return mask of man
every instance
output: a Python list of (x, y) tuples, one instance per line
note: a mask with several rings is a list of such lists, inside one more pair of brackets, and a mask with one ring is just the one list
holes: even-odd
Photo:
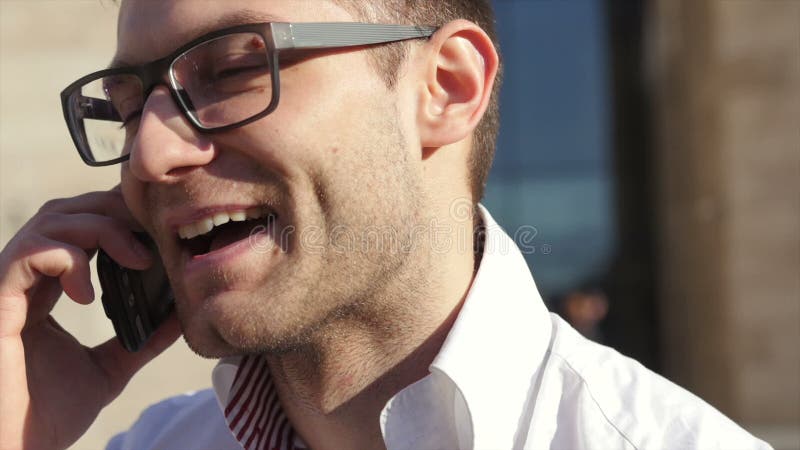
[[(491, 9), (487, 1), (363, 2), (315, 0), (124, 0), (121, 5), (115, 68), (80, 80), (64, 92), (65, 117), (81, 156), (90, 164), (121, 163), (120, 188), (47, 203), (0, 254), (0, 422), (0, 448), (64, 448), (75, 442), (136, 371), (182, 335), (194, 351), (205, 357), (222, 358), (213, 375), (214, 390), (167, 400), (145, 411), (131, 430), (112, 439), (109, 449), (202, 448), (424, 449), (579, 448), (767, 448), (702, 401), (613, 351), (585, 340), (561, 320), (547, 313), (521, 255), (487, 211), (478, 206), (491, 158), (496, 125), (495, 80), (500, 64), (491, 35)], [(154, 259), (130, 231), (145, 230), (156, 242), (176, 297), (176, 316), (161, 326), (142, 352), (127, 354), (114, 339), (91, 350), (80, 345), (48, 315), (61, 290), (80, 304), (93, 300), (88, 257), (99, 246), (123, 266), (144, 270)], [(329, 22), (405, 23), (413, 26), (333, 25)]]

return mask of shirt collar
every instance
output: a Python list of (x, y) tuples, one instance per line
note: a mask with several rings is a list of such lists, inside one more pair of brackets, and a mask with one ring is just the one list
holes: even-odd
[[(485, 227), (485, 239), (482, 259), (462, 308), (439, 353), (430, 366), (430, 375), (402, 390), (388, 402), (381, 415), (381, 426), (388, 449), (408, 447), (408, 427), (417, 412), (424, 410), (447, 418), (451, 426), (451, 441), (446, 448), (511, 448), (516, 439), (518, 424), (525, 411), (527, 399), (550, 342), (551, 322), (523, 256), (513, 241), (494, 220), (485, 208), (479, 205), (479, 211)], [(262, 448), (261, 443), (280, 449), (306, 448), (305, 444), (295, 435), (282, 411), (263, 358), (249, 356), (225, 358), (215, 367), (212, 378), (219, 404), (233, 433), (246, 449)]]
[(275, 386), (268, 372), (266, 358), (262, 356), (248, 355), (223, 358), (213, 370), (212, 380), (217, 399), (231, 433), (245, 450), (265, 449), (276, 450), (299, 450), (307, 448), (291, 426), (280, 404)]
[(486, 209), (479, 206), (486, 230), (482, 261), (459, 314), (439, 353), (431, 365), (431, 371), (439, 371), (452, 381), (465, 402), (470, 425), (462, 428), (460, 440), (467, 440), (467, 448), (509, 448), (513, 445), (520, 419), (524, 413), (527, 399), (550, 342), (552, 325), (549, 316), (524, 258), (514, 242), (494, 220)]

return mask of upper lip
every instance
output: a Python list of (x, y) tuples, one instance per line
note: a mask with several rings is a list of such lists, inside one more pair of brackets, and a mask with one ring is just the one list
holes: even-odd
[(176, 234), (179, 228), (196, 222), (202, 219), (224, 212), (245, 211), (250, 208), (257, 207), (265, 207), (277, 214), (276, 208), (272, 205), (266, 202), (254, 202), (250, 203), (236, 203), (209, 205), (205, 206), (181, 207), (169, 212), (164, 221), (166, 227)]

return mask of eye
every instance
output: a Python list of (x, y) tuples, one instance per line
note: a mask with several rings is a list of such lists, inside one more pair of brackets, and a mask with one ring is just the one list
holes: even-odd
[(215, 69), (213, 79), (220, 80), (232, 78), (245, 75), (263, 75), (269, 72), (269, 66), (263, 55), (240, 55), (235, 57), (229, 58), (225, 61), (219, 63)]
[(103, 86), (106, 99), (115, 112), (117, 117), (115, 119), (123, 118), (122, 123), (133, 114), (142, 109), (143, 103), (143, 95), (140, 80), (132, 75), (120, 75), (103, 78)]

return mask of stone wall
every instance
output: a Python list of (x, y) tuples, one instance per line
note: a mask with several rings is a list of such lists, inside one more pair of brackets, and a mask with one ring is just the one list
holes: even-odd
[(657, 198), (660, 275), (659, 296), (665, 373), (737, 420), (774, 436), (776, 446), (800, 447), (800, 221), (800, 2), (755, 0), (655, 0), (649, 4), (647, 53), (650, 87), (655, 103)]

